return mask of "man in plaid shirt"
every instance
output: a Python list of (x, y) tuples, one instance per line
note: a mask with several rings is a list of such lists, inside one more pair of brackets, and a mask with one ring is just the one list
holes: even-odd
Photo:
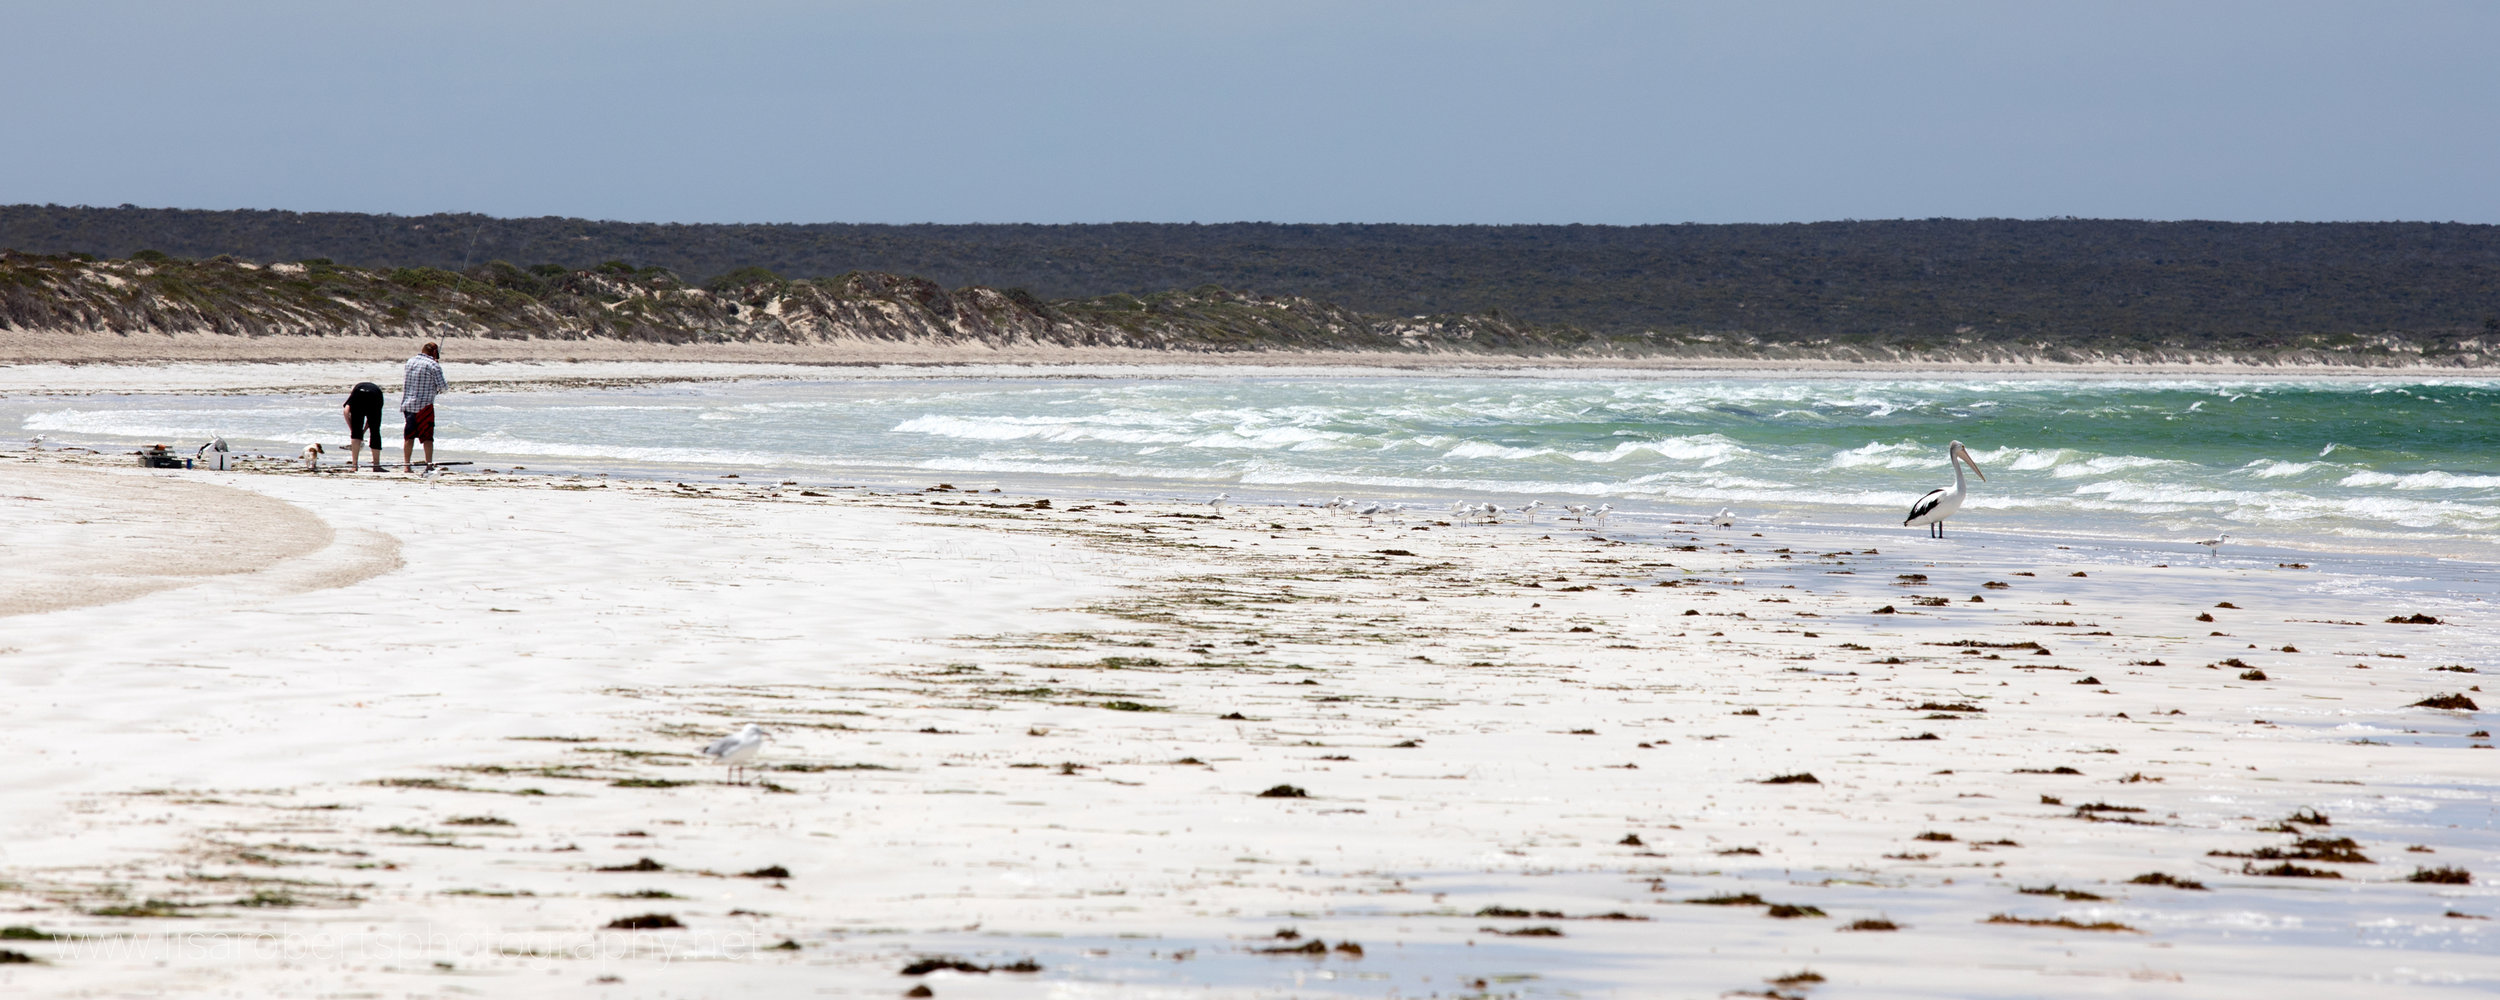
[(413, 472), (412, 461), (415, 442), (424, 442), (425, 462), (430, 466), (434, 459), (435, 397), (448, 386), (439, 361), (439, 344), (427, 341), (419, 354), (408, 359), (405, 366), (401, 411), (405, 417), (403, 444), (403, 472)]

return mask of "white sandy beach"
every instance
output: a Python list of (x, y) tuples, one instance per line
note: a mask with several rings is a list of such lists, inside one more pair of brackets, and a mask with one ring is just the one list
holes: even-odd
[[(19, 766), (0, 799), (0, 924), (19, 927), (0, 990), (17, 995), (898, 996), (920, 984), (939, 996), (1985, 996), (2472, 996), (2500, 988), (2500, 836), (2488, 715), (2405, 706), (2500, 671), (2489, 604), (2398, 594), (2375, 579), (2240, 557), (2150, 560), (1963, 531), (1940, 542), (1907, 530), (1850, 538), (1754, 523), (1723, 531), (1634, 518), (1602, 528), (1361, 521), (1309, 508), (1122, 504), (961, 490), (885, 494), (835, 486), (523, 476), (140, 472), (123, 456), (51, 453), (0, 459), (0, 694), (11, 706), (0, 746)], [(775, 730), (758, 785), (729, 785), (693, 751), (748, 720)], [(929, 957), (1040, 970), (903, 972)], [(2470, 885), (2406, 881), (2439, 865), (2473, 872)], [(667, 915), (678, 929), (604, 930), (640, 915)], [(2286, 864), (2340, 878), (2256, 874)], [(2155, 872), (2204, 889), (2131, 882)]]

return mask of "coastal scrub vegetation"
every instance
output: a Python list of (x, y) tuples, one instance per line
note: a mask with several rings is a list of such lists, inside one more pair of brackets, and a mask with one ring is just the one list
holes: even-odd
[(1575, 329), (1518, 324), (1499, 314), (1391, 319), (1301, 298), (1256, 295), (1208, 285), (1185, 291), (1045, 301), (1022, 289), (947, 288), (925, 279), (870, 272), (788, 281), (760, 267), (737, 270), (697, 287), (666, 268), (610, 261), (582, 269), (491, 261), (458, 272), (432, 266), (362, 268), (317, 258), (260, 265), (229, 258), (91, 260), (82, 255), (0, 252), (0, 327), (95, 334), (210, 333), (243, 336), (393, 336), (459, 334), (505, 339), (612, 339), (659, 343), (819, 343), (853, 341), (1059, 345), (1209, 351), (1273, 349), (1558, 354), (1615, 346)]
[[(972, 225), (672, 225), (578, 220), (15, 205), (0, 207), (0, 245), (43, 254), (80, 252), (153, 263), (226, 254), (261, 265), (318, 258), (378, 268), (423, 287), (448, 288), (447, 275), (524, 292), (580, 273), (625, 280), (658, 269), (725, 296), (856, 274), (911, 275), (951, 289), (1019, 289), (1034, 302), (1087, 302), (1090, 319), (1124, 331), (1176, 305), (1206, 321), (1209, 344), (1241, 348), (1243, 309), (1203, 294), (1211, 286), (1259, 301), (1331, 303), (1328, 309), (1369, 318), (1497, 317), (1507, 330), (1543, 331), (1537, 351), (1955, 359), (2046, 357), (2078, 352), (2193, 361), (2198, 352), (2363, 363), (2487, 364), (2500, 336), (2500, 226), (2428, 223), (2227, 223), (2060, 219), (1904, 220), (1765, 225), (1465, 226), (1224, 224)], [(500, 258), (552, 263), (480, 276), (477, 262)]]

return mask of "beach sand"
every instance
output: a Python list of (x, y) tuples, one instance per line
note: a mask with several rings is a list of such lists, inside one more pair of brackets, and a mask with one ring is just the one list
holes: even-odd
[[(1938, 542), (1909, 529), (1847, 537), (1768, 524), (1471, 525), (1418, 515), (1373, 523), (1308, 507), (1125, 503), (948, 488), (903, 492), (723, 479), (635, 482), (591, 476), (310, 474), (274, 461), (232, 473), (138, 471), (120, 455), (2, 454), (0, 678), (13, 780), (0, 787), (0, 906), (26, 964), (0, 964), (0, 991), (16, 995), (763, 996), (1311, 996), (2467, 996), (2500, 988), (2500, 845), (2487, 714), (2408, 706), (2500, 672), (2489, 605), (2269, 560), (2176, 558), (2169, 565), (1992, 536), (1977, 522)], [(696, 749), (750, 720), (775, 732), (753, 784), (730, 784)], [(2407, 881), (2444, 865), (2474, 873), (2469, 884)], [(675, 929), (607, 929), (659, 915)]]

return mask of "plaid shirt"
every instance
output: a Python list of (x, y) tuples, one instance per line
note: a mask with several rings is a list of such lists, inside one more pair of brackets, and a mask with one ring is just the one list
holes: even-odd
[(437, 394), (447, 388), (447, 383), (439, 362), (420, 353), (406, 361), (402, 403), (399, 408), (403, 414), (413, 414), (433, 405)]

